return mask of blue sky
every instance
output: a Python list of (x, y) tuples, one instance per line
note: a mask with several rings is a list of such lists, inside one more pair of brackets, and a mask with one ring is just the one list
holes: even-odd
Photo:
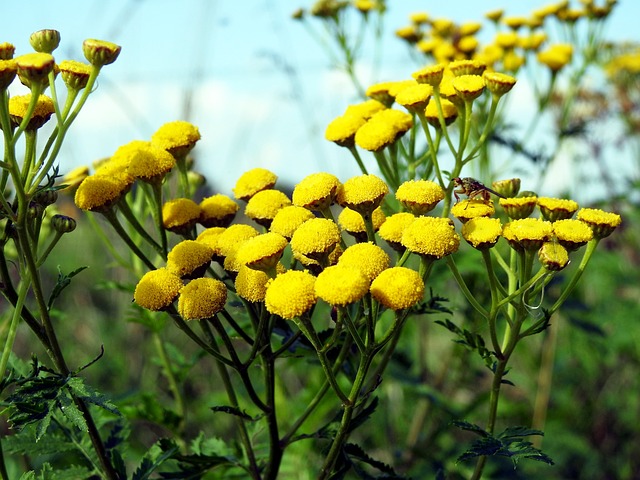
[[(245, 170), (258, 166), (272, 169), (285, 182), (294, 183), (307, 174), (321, 170), (331, 171), (343, 180), (359, 172), (347, 152), (323, 139), (326, 124), (357, 98), (344, 76), (331, 69), (329, 59), (320, 47), (289, 14), (298, 7), (309, 7), (312, 2), (305, 0), (182, 0), (37, 0), (4, 2), (0, 24), (1, 40), (16, 44), (18, 54), (30, 51), (28, 40), (30, 33), (41, 28), (55, 28), (62, 33), (61, 47), (56, 52), (56, 59), (82, 59), (81, 44), (84, 38), (98, 38), (116, 42), (124, 47), (117, 63), (104, 68), (98, 87), (72, 129), (61, 159), (61, 171), (108, 156), (120, 145), (134, 139), (147, 139), (163, 122), (184, 118), (199, 126), (203, 137), (195, 152), (199, 167), (212, 183), (215, 190), (229, 193), (237, 177)], [(408, 13), (425, 10), (433, 17), (448, 17), (458, 22), (480, 20), (484, 12), (510, 4), (506, 11), (510, 15), (525, 14), (549, 2), (528, 0), (510, 1), (501, 0), (430, 2), (423, 0), (389, 0), (380, 72), (377, 78), (371, 78), (370, 55), (365, 57), (361, 72), (366, 81), (407, 78), (418, 66), (411, 59), (403, 43), (393, 37), (393, 30), (406, 24)], [(640, 3), (622, 0), (610, 21), (607, 32), (610, 38), (636, 40)]]

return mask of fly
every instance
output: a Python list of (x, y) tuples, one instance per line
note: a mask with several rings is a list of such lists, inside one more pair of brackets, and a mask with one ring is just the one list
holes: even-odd
[(456, 203), (460, 201), (459, 195), (462, 194), (466, 195), (470, 200), (477, 197), (481, 197), (485, 201), (490, 200), (490, 194), (493, 194), (501, 198), (505, 198), (505, 197), (492, 189), (489, 188), (480, 182), (470, 177), (459, 178), (461, 177), (454, 177), (453, 181), (456, 187), (453, 192), (454, 196), (456, 199)]

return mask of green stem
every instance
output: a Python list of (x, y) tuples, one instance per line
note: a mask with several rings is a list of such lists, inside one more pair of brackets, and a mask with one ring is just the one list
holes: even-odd
[(16, 336), (19, 323), (26, 297), (30, 287), (30, 280), (28, 276), (23, 276), (18, 289), (18, 294), (11, 320), (10, 327), (9, 329), (0, 361), (0, 376), (4, 378), (5, 373)]
[(488, 318), (489, 313), (475, 298), (467, 286), (458, 269), (451, 254), (446, 257), (447, 266), (448, 265), (453, 275), (461, 290), (465, 297), (477, 312), (481, 314), (484, 318)]
[(134, 254), (151, 270), (155, 270), (157, 268), (138, 247), (133, 241), (129, 235), (119, 222), (116, 213), (112, 208), (99, 213), (102, 213), (112, 226), (116, 232)]

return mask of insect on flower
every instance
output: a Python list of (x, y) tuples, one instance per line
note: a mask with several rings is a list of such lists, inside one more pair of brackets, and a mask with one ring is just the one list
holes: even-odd
[(454, 196), (456, 199), (456, 203), (460, 201), (459, 193), (466, 195), (470, 200), (479, 196), (485, 201), (489, 201), (491, 193), (501, 198), (505, 198), (504, 196), (486, 186), (480, 182), (470, 177), (459, 178), (461, 177), (454, 177), (453, 181), (457, 188), (453, 192)]

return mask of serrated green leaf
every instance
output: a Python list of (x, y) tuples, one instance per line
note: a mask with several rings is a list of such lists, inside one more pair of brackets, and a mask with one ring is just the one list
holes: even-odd
[(45, 456), (54, 454), (67, 452), (75, 449), (76, 447), (71, 440), (59, 433), (53, 433), (51, 432), (36, 442), (35, 429), (33, 424), (20, 432), (13, 435), (6, 436), (2, 440), (3, 452), (13, 455), (20, 455)]
[(66, 396), (61, 396), (58, 398), (60, 409), (65, 417), (69, 420), (79, 429), (84, 432), (88, 432), (88, 428), (84, 417), (78, 408), (70, 397)]
[(497, 435), (498, 438), (503, 439), (509, 439), (513, 438), (522, 439), (523, 437), (535, 435), (536, 436), (544, 436), (544, 432), (526, 427), (522, 426), (516, 426), (512, 427), (507, 427), (504, 431)]
[(35, 440), (36, 442), (40, 441), (47, 431), (51, 421), (53, 415), (53, 411), (49, 410), (42, 420), (37, 423), (36, 427), (36, 431)]
[(173, 440), (165, 439), (161, 439), (152, 446), (145, 455), (140, 465), (133, 474), (132, 480), (147, 480), (151, 474), (165, 462), (173, 457), (180, 450)]
[(64, 469), (57, 469), (51, 473), (47, 475), (47, 480), (85, 480), (89, 478), (96, 478), (91, 476), (93, 472), (82, 466), (72, 466)]
[(19, 480), (35, 480), (36, 478), (35, 472), (34, 471), (30, 471), (22, 474)]
[(118, 416), (121, 416), (121, 414), (116, 406), (104, 395), (85, 383), (83, 379), (79, 377), (70, 377), (67, 384), (71, 390), (76, 396), (89, 403), (93, 404)]
[(477, 434), (483, 437), (487, 437), (491, 435), (487, 431), (479, 426), (465, 421), (455, 420), (450, 422), (455, 426), (463, 430), (469, 431)]
[(385, 463), (372, 458), (357, 444), (347, 443), (344, 448), (344, 452), (348, 455), (355, 458), (375, 468), (381, 472), (395, 476), (392, 478), (400, 478), (397, 474), (392, 467)]
[(214, 412), (220, 412), (239, 417), (246, 420), (254, 422), (261, 418), (261, 416), (253, 417), (238, 408), (230, 406), (214, 406), (210, 408)]

